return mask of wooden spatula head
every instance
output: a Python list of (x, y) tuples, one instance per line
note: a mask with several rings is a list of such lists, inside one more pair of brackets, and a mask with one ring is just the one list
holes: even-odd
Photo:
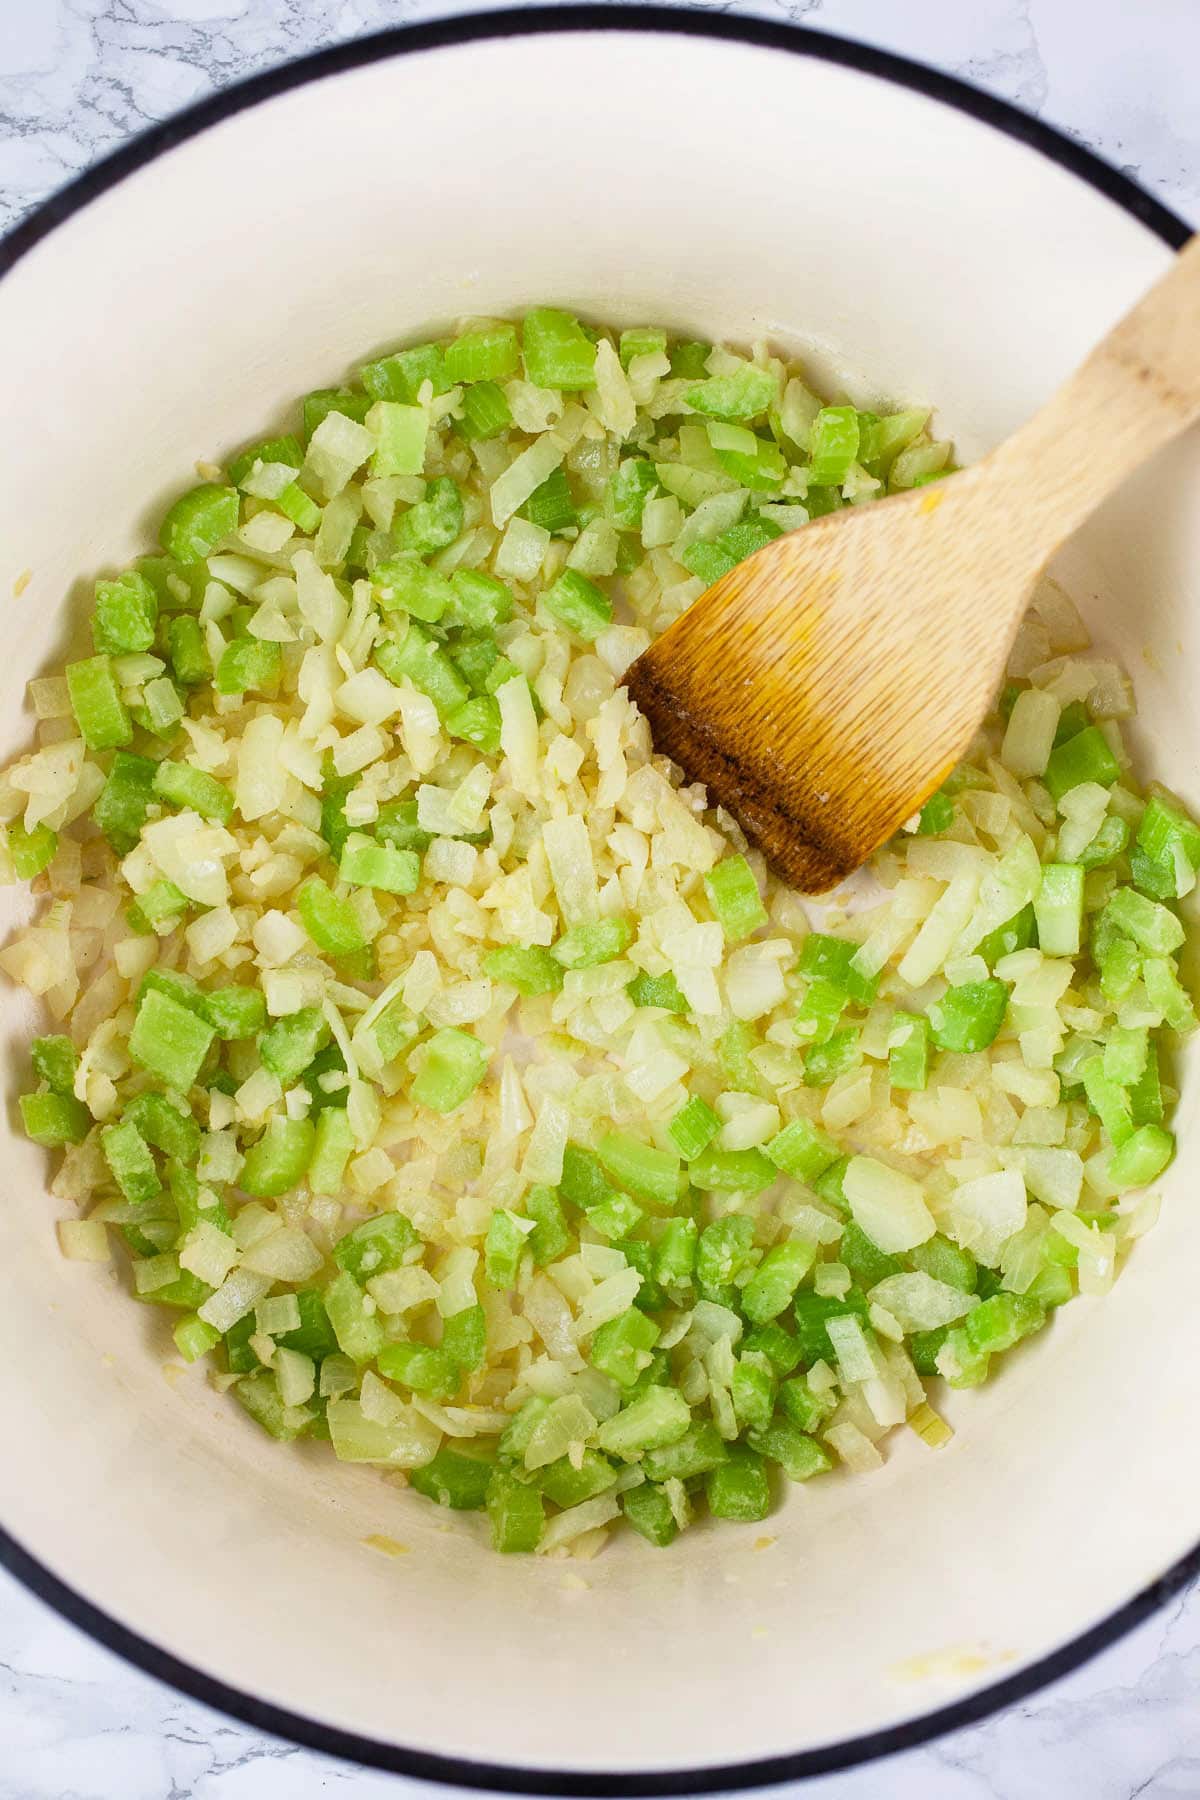
[(961, 545), (971, 531), (976, 469), (905, 495), (828, 515), (768, 545), (727, 574), (638, 658), (626, 675), (628, 690), (650, 722), (655, 746), (708, 786), (710, 801), (729, 810), (779, 874), (804, 893), (823, 893), (858, 867), (935, 791), (968, 747), (996, 691), (1035, 568), (999, 547), (988, 571), (963, 566)]

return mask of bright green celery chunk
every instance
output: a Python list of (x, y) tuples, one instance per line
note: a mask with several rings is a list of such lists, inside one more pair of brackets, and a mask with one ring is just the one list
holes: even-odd
[(810, 480), (817, 485), (841, 486), (847, 479), (852, 463), (857, 459), (860, 445), (860, 430), (857, 412), (852, 406), (823, 406), (816, 416), (811, 431), (811, 453)]
[(453, 622), (474, 632), (485, 632), (512, 619), (514, 608), (512, 592), (504, 582), (482, 571), (458, 569), (450, 578), (454, 594), (452, 609)]
[(500, 747), (501, 721), (498, 703), (489, 695), (477, 695), (449, 713), (446, 720), (448, 735), (473, 743), (484, 755), (495, 755)]
[(208, 680), (211, 674), (211, 664), (201, 626), (194, 617), (184, 614), (169, 620), (166, 629), (166, 652), (176, 680), (182, 687), (194, 686)]
[(762, 1152), (755, 1149), (720, 1152), (709, 1148), (690, 1163), (688, 1173), (691, 1184), (704, 1191), (719, 1192), (758, 1192), (771, 1184), (777, 1177), (777, 1170)]
[(671, 1120), (667, 1130), (685, 1158), (695, 1158), (706, 1148), (721, 1128), (720, 1120), (710, 1106), (699, 1096), (692, 1096)]
[(48, 1090), (21, 1095), (19, 1102), (24, 1133), (42, 1148), (55, 1148), (82, 1142), (92, 1124), (91, 1116), (86, 1106), (71, 1095)]
[(314, 1150), (307, 1174), (307, 1182), (312, 1194), (335, 1195), (341, 1191), (345, 1166), (354, 1147), (353, 1133), (345, 1108), (338, 1106), (327, 1106), (322, 1109), (316, 1121)]
[(832, 1468), (832, 1460), (822, 1445), (790, 1421), (776, 1420), (763, 1429), (752, 1434), (752, 1447), (769, 1461), (778, 1463), (790, 1481), (803, 1482)]
[(753, 1255), (754, 1221), (744, 1214), (729, 1214), (708, 1224), (700, 1234), (695, 1258), (695, 1279), (705, 1297), (726, 1304), (732, 1296), (734, 1279), (751, 1266)]
[(174, 1327), (172, 1334), (176, 1347), (186, 1363), (193, 1363), (212, 1350), (222, 1341), (222, 1334), (194, 1314), (180, 1320)]
[(495, 1467), (493, 1462), (443, 1445), (428, 1464), (409, 1472), (409, 1485), (418, 1493), (442, 1506), (456, 1510), (482, 1510), (485, 1504), (489, 1482)]
[(883, 1252), (860, 1226), (851, 1219), (846, 1226), (838, 1245), (838, 1258), (850, 1272), (855, 1282), (864, 1289), (868, 1289), (887, 1277), (903, 1272), (903, 1265), (899, 1259)]
[(525, 315), (522, 327), (523, 360), (527, 379), (539, 387), (575, 391), (595, 387), (596, 348), (575, 318), (563, 311), (552, 308), (538, 308)]
[(619, 355), (622, 367), (626, 369), (635, 357), (654, 354), (665, 354), (667, 347), (666, 332), (653, 328), (628, 328), (619, 334)]
[(1110, 1180), (1120, 1192), (1144, 1186), (1157, 1179), (1173, 1158), (1175, 1150), (1174, 1136), (1155, 1124), (1145, 1124), (1134, 1130), (1110, 1155), (1107, 1172)]
[(769, 1424), (774, 1412), (777, 1388), (777, 1379), (769, 1359), (760, 1353), (750, 1352), (742, 1355), (734, 1365), (731, 1388), (732, 1401), (738, 1424), (745, 1430), (762, 1430)]
[(691, 1426), (691, 1412), (685, 1399), (676, 1389), (655, 1385), (599, 1426), (596, 1440), (601, 1450), (630, 1460), (647, 1451), (657, 1450), (678, 1442)]
[(277, 1076), (283, 1088), (292, 1086), (322, 1048), (330, 1041), (330, 1028), (320, 1007), (308, 1007), (275, 1020), (263, 1034), (259, 1047), (259, 1054), (264, 1067)]
[(608, 1198), (612, 1190), (599, 1159), (594, 1152), (580, 1145), (568, 1143), (564, 1152), (559, 1191), (565, 1200), (586, 1210)]
[(143, 690), (144, 721), (139, 718), (156, 736), (171, 738), (184, 714), (184, 703), (176, 685), (165, 675), (148, 682)]
[(1076, 956), (1081, 948), (1085, 872), (1083, 866), (1053, 863), (1044, 866), (1039, 890), (1033, 902), (1040, 949), (1048, 956)]
[(705, 1492), (710, 1512), (714, 1517), (744, 1522), (755, 1522), (767, 1517), (771, 1502), (769, 1483), (762, 1457), (741, 1445), (731, 1446), (728, 1460), (710, 1472), (705, 1479)]
[(781, 534), (779, 528), (761, 517), (746, 519), (722, 532), (710, 541), (700, 540), (688, 546), (679, 559), (689, 571), (710, 586), (748, 557)]
[(655, 1280), (665, 1288), (687, 1287), (691, 1284), (695, 1269), (699, 1233), (697, 1223), (691, 1219), (681, 1218), (668, 1220), (658, 1244), (655, 1259)]
[(658, 1326), (643, 1312), (634, 1307), (601, 1325), (594, 1333), (589, 1358), (591, 1364), (624, 1388), (632, 1387), (641, 1373), (651, 1362), (650, 1354), (659, 1337)]
[(587, 642), (591, 642), (612, 623), (612, 603), (596, 584), (574, 569), (566, 568), (542, 595), (542, 603), (558, 622)]
[(267, 692), (274, 689), (280, 677), (282, 666), (282, 652), (279, 643), (248, 637), (235, 637), (225, 646), (215, 672), (214, 683), (217, 692), (226, 695), (237, 695), (252, 690)]
[(802, 1001), (795, 1014), (795, 1030), (797, 1038), (806, 1046), (824, 1045), (833, 1037), (849, 1002), (848, 996), (829, 980), (818, 978), (809, 981)]
[(305, 396), (302, 404), (303, 422), (303, 435), (307, 443), (317, 428), (330, 413), (336, 412), (358, 423), (363, 423), (370, 408), (372, 396), (368, 393), (358, 393), (345, 388), (317, 390)]
[(1174, 898), (1180, 890), (1181, 874), (1184, 882), (1184, 891), (1189, 891), (1194, 884), (1194, 873), (1184, 860), (1178, 867), (1175, 858), (1152, 859), (1136, 843), (1129, 852), (1131, 881), (1138, 890), (1154, 899), (1163, 900)]
[(727, 1447), (712, 1424), (699, 1422), (691, 1424), (685, 1434), (672, 1444), (649, 1451), (645, 1456), (643, 1466), (648, 1477), (651, 1481), (690, 1480), (720, 1466), (729, 1458)]
[(1103, 1057), (1096, 1055), (1083, 1063), (1079, 1071), (1089, 1107), (1099, 1119), (1111, 1143), (1119, 1148), (1133, 1133), (1130, 1100), (1127, 1090), (1105, 1076)]
[(373, 587), (381, 609), (385, 611), (401, 610), (426, 624), (438, 622), (454, 601), (454, 590), (448, 578), (429, 568), (414, 553), (396, 555), (378, 566), (373, 577)]
[(787, 460), (773, 441), (759, 437), (747, 427), (713, 420), (708, 427), (708, 436), (719, 464), (738, 481), (739, 485), (754, 491), (772, 492), (782, 484), (788, 472)]
[(469, 1033), (453, 1026), (436, 1031), (426, 1043), (423, 1063), (410, 1088), (410, 1096), (415, 1103), (446, 1114), (462, 1105), (483, 1079), (490, 1060), (490, 1053), (485, 1045)]
[(1165, 1023), (1174, 1030), (1185, 1035), (1196, 1029), (1197, 1021), (1195, 1011), (1190, 997), (1180, 982), (1172, 961), (1161, 957), (1146, 957), (1141, 965), (1149, 1004), (1162, 1014)]
[(794, 1305), (794, 1316), (804, 1364), (809, 1367), (818, 1360), (835, 1362), (835, 1354), (826, 1329), (829, 1318), (855, 1316), (865, 1325), (868, 1320), (868, 1303), (862, 1291), (853, 1288), (841, 1299), (809, 1293), (798, 1294)]
[(400, 1342), (383, 1345), (375, 1360), (381, 1374), (427, 1399), (441, 1402), (453, 1398), (461, 1384), (461, 1371), (452, 1357), (444, 1350), (413, 1342)]
[(807, 1120), (797, 1119), (782, 1129), (765, 1147), (767, 1156), (776, 1167), (794, 1178), (811, 1185), (822, 1173), (838, 1160), (839, 1152), (835, 1144)]
[(191, 809), (204, 818), (227, 824), (232, 816), (234, 808), (233, 796), (226, 787), (206, 772), (182, 762), (164, 761), (157, 765), (153, 781), (153, 791), (156, 796), (181, 809)]
[(424, 466), (429, 426), (428, 415), (423, 407), (382, 399), (370, 410), (368, 428), (375, 433), (376, 449), (372, 457), (371, 472), (376, 477), (420, 475)]
[(1109, 814), (1103, 821), (1095, 836), (1079, 855), (1076, 860), (1084, 870), (1105, 866), (1115, 861), (1128, 847), (1130, 834), (1128, 824), (1121, 816)]
[(245, 1192), (256, 1197), (277, 1197), (294, 1189), (304, 1177), (311, 1162), (315, 1140), (315, 1127), (309, 1119), (292, 1119), (278, 1116), (270, 1119), (261, 1137), (246, 1152), (238, 1183)]
[(552, 948), (550, 954), (566, 970), (577, 970), (595, 966), (620, 956), (632, 941), (633, 933), (629, 921), (622, 917), (607, 917), (571, 927)]
[(930, 1006), (928, 1015), (934, 1042), (940, 1050), (969, 1053), (985, 1049), (996, 1039), (1007, 1009), (1009, 990), (1004, 983), (993, 977), (985, 981), (968, 983), (947, 990), (946, 994)]
[(1118, 1025), (1111, 1027), (1103, 1052), (1103, 1072), (1106, 1079), (1121, 1087), (1130, 1088), (1136, 1085), (1145, 1071), (1149, 1052), (1148, 1027), (1122, 1027)]
[(122, 1119), (120, 1125), (106, 1125), (101, 1133), (101, 1147), (115, 1182), (128, 1201), (141, 1207), (163, 1190), (151, 1149), (133, 1121)]
[(558, 1195), (552, 1188), (536, 1184), (526, 1192), (524, 1204), (526, 1217), (536, 1222), (526, 1240), (536, 1267), (541, 1267), (558, 1259), (569, 1247), (571, 1236)]
[(799, 1364), (801, 1357), (800, 1347), (793, 1334), (773, 1321), (753, 1327), (743, 1338), (741, 1346), (743, 1353), (753, 1352), (765, 1356), (777, 1374), (782, 1377), (791, 1374)]
[(186, 1092), (195, 1081), (215, 1036), (213, 1026), (189, 1009), (155, 988), (149, 988), (141, 999), (129, 1040), (129, 1051), (134, 1061), (177, 1091)]
[(152, 883), (127, 909), (127, 916), (136, 931), (153, 931), (161, 924), (172, 925), (191, 904), (183, 893), (171, 882), (161, 879)]
[(1079, 701), (1073, 701), (1063, 708), (1056, 728), (1052, 747), (1056, 748), (1076, 736), (1091, 724), (1091, 716), (1085, 704)]
[(78, 1055), (70, 1038), (60, 1034), (37, 1037), (30, 1044), (31, 1059), (35, 1072), (54, 1092), (65, 1095), (73, 1095), (75, 1074), (78, 1066)]
[(608, 1133), (598, 1141), (597, 1154), (602, 1167), (617, 1185), (636, 1197), (670, 1208), (679, 1197), (680, 1179), (680, 1161), (676, 1153), (657, 1149), (623, 1133)]
[(270, 1370), (260, 1369), (233, 1384), (232, 1392), (244, 1409), (267, 1434), (281, 1442), (292, 1442), (302, 1434), (316, 1416), (308, 1407), (286, 1407), (281, 1399), (276, 1377)]
[(1045, 1324), (1045, 1309), (1027, 1296), (1001, 1292), (984, 1301), (968, 1315), (963, 1328), (969, 1347), (978, 1354), (988, 1355), (1006, 1350)]
[(498, 435), (513, 423), (511, 409), (503, 391), (495, 382), (483, 381), (465, 387), (461, 401), (462, 417), (460, 427), (464, 436), (473, 441), (487, 440)]
[(1093, 943), (1093, 954), (1099, 974), (1101, 990), (1110, 1004), (1116, 1006), (1129, 995), (1141, 973), (1143, 958), (1133, 941), (1117, 933), (1101, 953)]
[(502, 1553), (530, 1553), (536, 1550), (544, 1529), (544, 1510), (542, 1496), (538, 1488), (524, 1483), (509, 1471), (498, 1467), (491, 1474), (486, 1492), (485, 1503), (490, 1523), (493, 1549)]
[[(908, 1260), (916, 1271), (926, 1273), (934, 1279), (969, 1293), (975, 1290), (978, 1271), (976, 1261), (969, 1251), (961, 1248), (938, 1233), (907, 1253)], [(845, 1234), (842, 1241), (841, 1254), (845, 1261)]]
[(627, 1195), (610, 1189), (600, 1201), (586, 1208), (586, 1215), (590, 1226), (609, 1241), (619, 1241), (629, 1236), (642, 1220), (644, 1210)]
[(593, 1450), (585, 1450), (577, 1470), (566, 1456), (537, 1470), (537, 1481), (541, 1489), (555, 1505), (566, 1508), (580, 1504), (611, 1487), (617, 1472), (609, 1460)]
[(443, 1334), (440, 1348), (466, 1373), (483, 1368), (486, 1358), (487, 1333), (485, 1309), (478, 1303), (461, 1310), (443, 1321)]
[(184, 564), (202, 562), (219, 543), (237, 529), (239, 518), (239, 496), (236, 488), (205, 482), (181, 495), (168, 510), (160, 526), (159, 540), (166, 552)]
[(98, 655), (91, 658), (67, 664), (65, 670), (71, 707), (82, 737), (91, 750), (113, 749), (127, 744), (132, 736), (132, 727), (108, 655)]
[(405, 895), (415, 892), (419, 883), (421, 862), (417, 853), (411, 850), (399, 850), (378, 843), (363, 833), (350, 832), (345, 840), (339, 862), (339, 876), (351, 886), (366, 886), (393, 893)]
[(190, 1111), (183, 1111), (164, 1095), (153, 1091), (145, 1091), (131, 1100), (125, 1110), (120, 1129), (129, 1123), (146, 1143), (183, 1165), (189, 1174), (194, 1169), (200, 1150), (200, 1129)]
[(824, 980), (858, 1003), (868, 1006), (874, 1001), (879, 982), (879, 975), (863, 976), (854, 963), (860, 947), (852, 941), (814, 932), (806, 936), (797, 965), (797, 971), (812, 980)]
[(1158, 1052), (1155, 1042), (1150, 1040), (1145, 1068), (1137, 1083), (1129, 1089), (1131, 1122), (1135, 1128), (1148, 1124), (1162, 1124), (1164, 1119), (1164, 1108), (1160, 1078)]
[(358, 378), (370, 399), (398, 401), (409, 404), (415, 403), (425, 382), (430, 381), (434, 394), (443, 393), (452, 384), (446, 379), (443, 352), (438, 345), (429, 343), (398, 351), (363, 365), (358, 372)]
[(316, 947), (324, 953), (336, 958), (350, 955), (367, 947), (368, 942), (356, 913), (349, 899), (337, 896), (319, 877), (308, 877), (299, 889), (296, 903), (304, 926)]
[(678, 1014), (686, 1014), (690, 1009), (687, 1001), (672, 973), (656, 977), (640, 973), (626, 986), (626, 992), (631, 1002), (637, 1007), (656, 1007)]
[(842, 1074), (858, 1066), (862, 1059), (859, 1043), (860, 1031), (858, 1027), (849, 1027), (832, 1034), (824, 1044), (812, 1045), (806, 1050), (804, 1060), (804, 1083), (809, 1086), (827, 1086)]
[(1195, 874), (1200, 870), (1200, 827), (1175, 798), (1164, 790), (1156, 789), (1150, 793), (1137, 833), (1137, 846), (1153, 863), (1165, 865), (1173, 878), (1168, 894), (1173, 897), (1187, 891)]
[(96, 583), (92, 630), (96, 651), (102, 654), (122, 655), (149, 651), (154, 646), (158, 609), (157, 595), (149, 580), (136, 570), (128, 570), (112, 581), (102, 580)]
[(778, 396), (778, 381), (772, 373), (747, 363), (732, 374), (711, 376), (686, 392), (685, 399), (694, 410), (710, 417), (728, 423), (740, 423), (764, 414)]
[(258, 465), (277, 463), (287, 465), (298, 470), (303, 463), (303, 452), (297, 439), (287, 434), (251, 445), (231, 459), (228, 465), (229, 481), (239, 488)]
[(561, 988), (564, 976), (563, 966), (543, 947), (503, 946), (488, 953), (484, 959), (484, 970), (493, 979), (509, 984), (525, 997), (534, 997), (543, 993), (556, 992)]
[(148, 970), (139, 987), (137, 999), (139, 1005), (146, 994), (152, 990), (157, 991), (200, 1018), (204, 1017), (203, 995), (197, 983), (190, 976), (155, 966)]
[(559, 532), (578, 525), (578, 515), (565, 471), (560, 466), (530, 496), (520, 509), (521, 515), (532, 523), (551, 533)]
[(376, 645), (373, 653), (377, 665), (388, 678), (398, 684), (407, 679), (433, 701), (443, 718), (470, 699), (470, 689), (450, 660), (433, 640), (414, 623), (410, 625), (403, 640), (385, 639)]
[(23, 880), (31, 880), (49, 865), (57, 851), (58, 835), (42, 821), (28, 832), (19, 822), (15, 821), (7, 827), (8, 850), (16, 875)]
[(640, 530), (646, 502), (656, 491), (658, 482), (654, 465), (645, 457), (629, 457), (620, 462), (610, 481), (608, 501), (613, 523), (625, 530)]
[(1140, 949), (1152, 956), (1169, 956), (1182, 946), (1185, 935), (1184, 928), (1177, 916), (1165, 906), (1128, 887), (1119, 887), (1113, 892), (1100, 918), (1133, 939)]
[(779, 1406), (786, 1419), (806, 1433), (816, 1430), (834, 1408), (835, 1400), (827, 1395), (817, 1396), (803, 1376), (781, 1382), (779, 1393)]
[(1044, 784), (1056, 803), (1066, 792), (1088, 781), (1110, 788), (1120, 777), (1120, 766), (1100, 728), (1092, 724), (1052, 750), (1043, 778)]
[[(367, 1219), (340, 1238), (334, 1247), (333, 1255), (336, 1263), (359, 1283), (364, 1283), (372, 1276), (401, 1266), (410, 1250), (420, 1243), (420, 1238), (408, 1218), (401, 1213), (389, 1212)], [(321, 1117), (337, 1117), (339, 1112), (335, 1111)]]
[(953, 800), (948, 794), (939, 791), (932, 796), (921, 809), (917, 835), (924, 836), (933, 836), (945, 831), (952, 824), (955, 810)]
[(424, 498), (406, 511), (393, 528), (393, 539), (401, 552), (423, 557), (454, 543), (463, 529), (464, 510), (462, 493), (451, 477), (442, 476), (428, 483)]
[(816, 1259), (816, 1246), (802, 1239), (794, 1239), (770, 1248), (741, 1292), (740, 1307), (747, 1320), (754, 1324), (764, 1324), (773, 1320), (787, 1309), (801, 1283), (810, 1272)]
[(889, 1037), (889, 1080), (894, 1088), (909, 1091), (922, 1091), (927, 1087), (930, 1034), (929, 1022), (924, 1016), (898, 1011), (893, 1016)]
[(744, 856), (737, 854), (726, 857), (704, 876), (704, 883), (710, 904), (728, 942), (735, 943), (741, 941), (767, 922), (767, 914), (762, 902), (756, 879)]
[(1033, 905), (1029, 903), (1003, 925), (986, 936), (977, 947), (977, 952), (991, 969), (1000, 958), (1032, 945), (1035, 928), (1035, 917)]
[(645, 1482), (621, 1495), (621, 1508), (628, 1523), (648, 1542), (656, 1547), (668, 1547), (677, 1535), (679, 1527), (664, 1489), (651, 1482)]
[(382, 1326), (374, 1312), (367, 1312), (365, 1297), (351, 1273), (343, 1269), (326, 1287), (322, 1296), (329, 1320), (341, 1351), (359, 1366), (372, 1362), (383, 1347), (384, 1339)]
[(493, 1287), (508, 1289), (516, 1285), (522, 1254), (526, 1243), (527, 1233), (514, 1214), (503, 1208), (497, 1208), (492, 1214), (485, 1240), (485, 1276)]
[(254, 1036), (265, 1028), (267, 1017), (264, 996), (259, 989), (243, 985), (232, 985), (207, 992), (203, 995), (204, 1015), (222, 1041), (241, 1041)]

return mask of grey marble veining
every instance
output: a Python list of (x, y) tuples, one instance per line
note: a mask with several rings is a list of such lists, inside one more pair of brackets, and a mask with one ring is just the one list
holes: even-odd
[[(129, 135), (222, 85), (318, 46), (390, 25), (478, 7), (420, 0), (0, 0), (0, 229)], [(1200, 11), (1193, 0), (795, 0), (765, 1), (751, 10), (881, 44), (950, 71), (1018, 102), (1093, 146), (1188, 219), (1200, 219), (1200, 122), (1194, 70), (1200, 54)], [(12, 1581), (0, 1576), (0, 1800), (384, 1800), (413, 1785), (336, 1763), (234, 1724), (138, 1674), (65, 1624)], [(813, 1800), (1198, 1800), (1200, 1786), (1200, 1591), (1192, 1590), (1076, 1674), (993, 1720), (906, 1755), (805, 1786)]]

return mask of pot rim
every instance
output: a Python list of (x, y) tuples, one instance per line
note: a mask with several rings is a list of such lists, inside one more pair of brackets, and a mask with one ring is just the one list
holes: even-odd
[[(636, 4), (516, 8), (392, 28), (296, 58), (220, 90), (133, 137), (41, 202), (0, 240), (0, 279), (44, 239), (96, 199), (168, 151), (240, 112), (316, 80), (399, 56), (493, 40), (586, 32), (670, 34), (739, 43), (814, 59), (883, 79), (947, 105), (1019, 141), (1100, 192), (1176, 251), (1192, 237), (1191, 227), (1131, 178), (1077, 141), (1012, 104), (959, 79), (890, 51), (809, 28), (736, 15)], [(144, 1673), (243, 1723), (327, 1755), (414, 1779), (491, 1792), (632, 1800), (634, 1796), (684, 1796), (753, 1789), (813, 1778), (912, 1748), (995, 1714), (1065, 1676), (1133, 1630), (1200, 1574), (1200, 1543), (1109, 1616), (1018, 1673), (905, 1722), (807, 1751), (716, 1766), (645, 1772), (564, 1771), (485, 1762), (404, 1748), (311, 1719), (211, 1677), (125, 1625), (65, 1583), (0, 1526), (0, 1566), (70, 1623)]]

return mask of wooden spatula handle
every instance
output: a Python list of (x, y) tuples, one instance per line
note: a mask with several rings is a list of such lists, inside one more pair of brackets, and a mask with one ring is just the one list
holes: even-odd
[[(1033, 418), (988, 459), (998, 480), (1011, 490), (1014, 529), (1026, 536), (1032, 562), (1040, 566), (1128, 474), (1200, 416), (1200, 238), (1197, 234), (1180, 253), (1171, 269), (1098, 345), (1074, 375)], [(993, 489), (990, 504), (1001, 503), (1001, 493)]]

